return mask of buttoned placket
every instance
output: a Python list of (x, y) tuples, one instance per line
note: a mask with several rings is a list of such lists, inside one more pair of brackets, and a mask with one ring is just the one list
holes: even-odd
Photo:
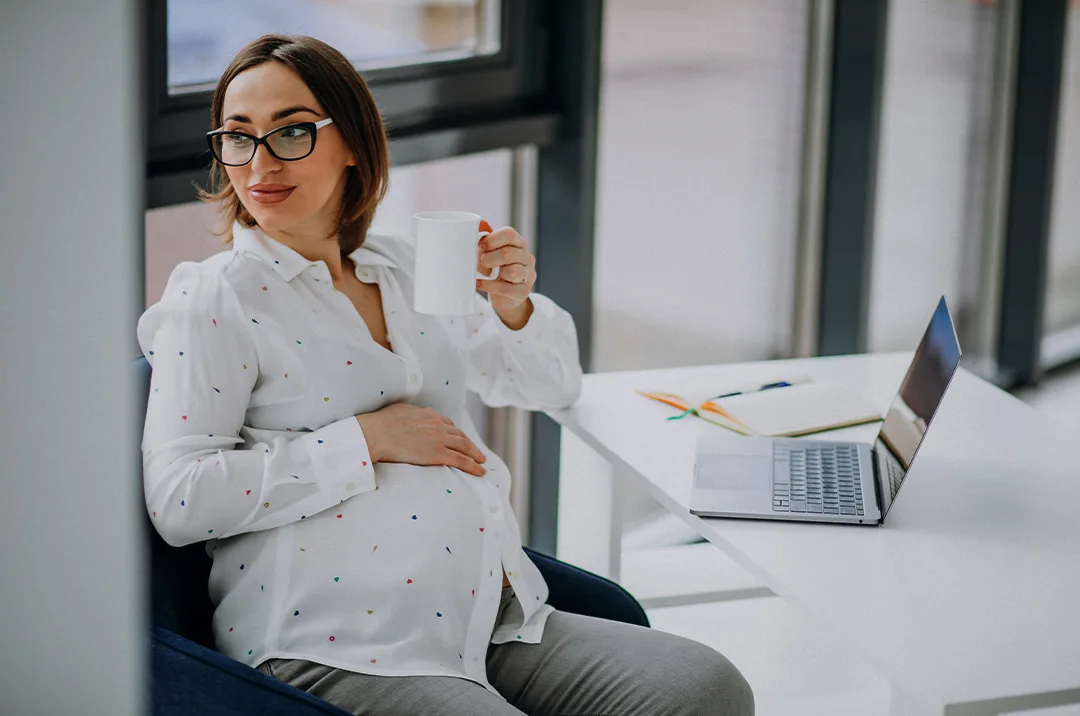
[[(422, 373), (410, 343), (404, 338), (405, 332), (400, 329), (402, 315), (396, 282), (391, 281), (386, 270), (383, 266), (357, 266), (356, 272), (357, 278), (366, 283), (375, 283), (379, 286), (385, 323), (387, 327), (387, 339), (391, 345), (391, 354), (401, 362), (405, 381), (403, 393), (411, 398), (418, 394), (422, 386)], [(346, 320), (356, 322), (367, 332), (369, 339), (356, 341), (358, 345), (368, 346), (374, 343), (378, 348), (383, 349), (371, 334), (370, 330), (348, 296), (336, 289), (325, 263), (321, 261), (311, 264), (306, 270), (314, 273), (313, 278), (327, 297), (326, 301), (334, 308), (336, 313), (343, 314)]]
[(479, 486), (487, 513), (485, 517), (486, 526), (485, 539), (497, 541), (499, 556), (499, 568), (496, 575), (499, 591), (502, 587), (502, 570), (505, 570), (511, 586), (528, 615), (529, 600), (534, 598), (526, 582), (521, 578), (520, 563), (517, 559), (518, 552), (515, 548), (515, 539), (505, 518), (506, 508), (498, 491), (485, 479)]
[(486, 655), (498, 613), (502, 589), (502, 558), (504, 543), (501, 531), (488, 508), (485, 512), (485, 533), (482, 540), (483, 570), (477, 596), (481, 603), (476, 605), (466, 638), (465, 651), (463, 655), (463, 666), (467, 674), (483, 683), (487, 683), (486, 672)]
[[(496, 488), (485, 479), (474, 483), (484, 514), (485, 533), (483, 537), (485, 573), (482, 577), (478, 597), (485, 602), (477, 605), (480, 614), (497, 617), (502, 590), (502, 572), (508, 569), (508, 579), (521, 600), (526, 593), (524, 582), (515, 573), (519, 565), (510, 558), (511, 564), (504, 564), (503, 559), (512, 541), (509, 536), (502, 499)], [(356, 264), (356, 277), (366, 283), (375, 283), (379, 286), (387, 334), (393, 354), (401, 360), (405, 375), (405, 392), (410, 398), (419, 393), (423, 384), (423, 375), (409, 337), (412, 326), (408, 325), (408, 312), (404, 309), (403, 296), (394, 277), (386, 267)], [(469, 675), (486, 683), (486, 653), (490, 643), (492, 623), (484, 619), (474, 620), (462, 654), (463, 666)], [(320, 280), (327, 281), (327, 288), (331, 294), (341, 294), (333, 286), (324, 263), (318, 262)], [(363, 322), (345, 294), (333, 298), (347, 302), (338, 304)]]
[(411, 342), (408, 338), (410, 332), (407, 326), (408, 318), (402, 302), (403, 298), (397, 282), (386, 267), (358, 265), (356, 273), (358, 279), (366, 283), (375, 283), (379, 287), (388, 340), (395, 355), (401, 359), (406, 375), (405, 394), (411, 398), (418, 395), (423, 385), (423, 375)]

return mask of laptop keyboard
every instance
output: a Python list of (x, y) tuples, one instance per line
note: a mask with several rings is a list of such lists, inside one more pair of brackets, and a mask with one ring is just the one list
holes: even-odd
[(773, 512), (862, 516), (864, 508), (857, 448), (853, 446), (824, 444), (820, 447), (811, 445), (801, 446), (774, 444)]

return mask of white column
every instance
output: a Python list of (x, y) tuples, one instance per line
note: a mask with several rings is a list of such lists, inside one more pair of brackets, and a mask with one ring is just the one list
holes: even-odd
[(139, 4), (133, 0), (5, 2), (0, 9), (0, 120), (4, 135), (0, 192), (0, 235), (4, 244), (0, 269), (0, 683), (0, 710), (7, 716), (39, 714), (103, 714), (127, 716), (148, 713), (144, 697), (149, 653), (145, 607), (144, 541), (137, 394), (131, 362), (136, 356), (135, 328), (142, 304), (142, 107), (139, 70), (147, 64), (139, 49)]

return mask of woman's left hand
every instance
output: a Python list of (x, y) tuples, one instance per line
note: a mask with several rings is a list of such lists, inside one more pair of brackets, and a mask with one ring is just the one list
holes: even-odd
[[(512, 228), (506, 227), (490, 233), (480, 240), (480, 252), (477, 269), (481, 274), (490, 274), (497, 265), (500, 269), (499, 277), (494, 280), (477, 280), (476, 285), (478, 289), (487, 293), (492, 307), (508, 325), (520, 322), (521, 314), (531, 306), (528, 300), (536, 281), (535, 257), (527, 250), (525, 240)], [(482, 221), (480, 226), (481, 230), (491, 231), (490, 225)]]

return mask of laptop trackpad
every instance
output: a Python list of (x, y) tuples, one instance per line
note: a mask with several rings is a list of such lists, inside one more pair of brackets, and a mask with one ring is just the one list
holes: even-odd
[(702, 489), (715, 489), (760, 491), (772, 483), (772, 458), (759, 455), (741, 455), (707, 454), (699, 456), (695, 476), (695, 487)]

